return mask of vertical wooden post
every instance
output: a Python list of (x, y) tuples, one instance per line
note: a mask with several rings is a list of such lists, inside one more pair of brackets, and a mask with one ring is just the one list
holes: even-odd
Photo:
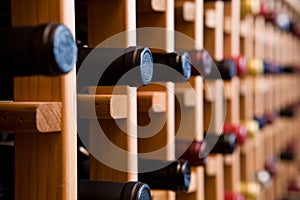
[[(108, 44), (111, 47), (121, 47), (136, 46), (136, 31), (135, 33), (136, 25), (136, 0), (118, 0), (114, 1), (96, 0), (87, 0), (87, 14), (88, 42), (91, 47), (96, 47), (100, 43), (117, 34), (122, 33), (115, 42), (110, 40)], [(121, 32), (128, 31), (125, 33)]]
[[(230, 2), (224, 2), (224, 32), (225, 30), (224, 39), (224, 56), (227, 57), (240, 56), (240, 0), (234, 0)], [(232, 124), (240, 124), (240, 92), (240, 81), (238, 77), (234, 77), (233, 79), (228, 81), (224, 81), (225, 94), (226, 104), (226, 113), (225, 122)], [(240, 192), (240, 150), (238, 147), (233, 154), (224, 156), (224, 183), (225, 191), (236, 192)]]
[(210, 156), (205, 169), (205, 199), (220, 200), (224, 199), (224, 171), (223, 167), (224, 163), (223, 156), (219, 154), (214, 154)]
[(142, 31), (138, 31), (137, 36), (137, 44), (140, 45), (147, 46), (151, 48), (162, 48), (159, 50), (165, 50), (169, 52), (174, 51), (174, 11), (174, 0), (148, 0), (146, 1), (137, 1), (137, 28), (150, 27), (155, 27), (163, 29), (153, 30), (152, 28), (153, 34), (151, 34)]
[[(138, 88), (137, 96), (138, 98), (138, 138), (138, 150), (140, 158), (153, 159), (171, 160), (175, 160), (175, 103), (174, 94), (175, 90), (174, 83), (169, 82), (165, 83), (154, 83), (147, 86)], [(152, 199), (156, 200), (174, 200), (176, 196), (175, 192), (171, 191), (156, 190), (152, 190)], [(150, 105), (143, 103), (149, 101), (150, 98)]]
[[(92, 180), (113, 181), (125, 182), (130, 181), (137, 181), (137, 156), (131, 156), (133, 155), (137, 155), (137, 129), (136, 125), (137, 121), (137, 111), (136, 88), (125, 86), (99, 86), (90, 88), (90, 94), (101, 95), (124, 95), (127, 99), (127, 113), (125, 118), (117, 119), (90, 119), (90, 134), (89, 136), (91, 149), (98, 148), (102, 150), (100, 152), (96, 150), (96, 153), (105, 153), (109, 159), (114, 158), (112, 164), (117, 166), (115, 167), (111, 166), (107, 163), (101, 161), (97, 155), (90, 155), (90, 177)], [(113, 146), (105, 148), (102, 142), (103, 146), (99, 145), (102, 143), (98, 141), (97, 133), (100, 135), (98, 126), (100, 126), (106, 136)], [(122, 157), (117, 152), (118, 147), (124, 150)], [(121, 162), (121, 169), (117, 169), (118, 162)]]
[[(175, 104), (175, 114), (176, 138), (190, 141), (192, 140), (203, 141), (203, 79), (199, 76), (195, 76), (190, 79), (189, 83), (179, 83), (175, 84), (175, 91), (177, 100)], [(176, 199), (204, 200), (204, 193), (205, 195), (204, 186), (204, 167), (192, 167), (191, 184), (188, 193), (176, 193)]]
[[(21, 134), (15, 133), (15, 199), (77, 199), (77, 194), (73, 191), (77, 191), (77, 169), (76, 146), (77, 142), (76, 109), (76, 84), (75, 82), (76, 70), (72, 70), (69, 74), (58, 77), (53, 77), (37, 76), (17, 78), (14, 79), (14, 101), (58, 101), (62, 103), (62, 132), (51, 134), (41, 134), (35, 133)], [(51, 1), (47, 0), (29, 1), (12, 0), (11, 2), (12, 10), (12, 23), (14, 26), (21, 25), (35, 25), (54, 21), (65, 24), (74, 32), (75, 17), (74, 12), (74, 2), (67, 0), (59, 0)]]
[[(181, 109), (177, 103), (176, 106), (176, 127), (181, 126), (178, 132), (185, 137), (190, 140), (193, 138), (200, 141), (203, 140), (203, 81), (201, 77), (195, 76), (190, 79), (189, 83), (175, 84), (176, 96), (183, 96), (184, 100), (181, 98), (177, 100), (180, 101), (181, 105), (185, 105), (184, 99), (189, 98), (195, 100), (194, 106), (187, 107), (183, 106)], [(203, 0), (197, 0), (189, 1), (183, 0), (175, 2), (175, 31), (178, 31), (192, 38), (194, 40), (187, 41), (180, 37), (182, 35), (175, 35), (175, 45), (176, 49), (195, 49), (199, 50), (203, 48)], [(178, 193), (175, 198), (177, 199), (203, 200), (205, 195), (204, 186), (204, 167), (192, 167), (191, 184), (196, 183), (190, 186), (189, 193)], [(193, 89), (194, 95), (188, 97), (188, 90)], [(190, 18), (184, 17), (188, 15)]]
[(175, 34), (175, 48), (178, 49), (196, 49), (198, 50), (203, 48), (203, 0), (195, 0), (191, 1), (183, 0), (178, 0), (180, 1), (175, 1), (175, 31), (182, 33), (191, 38), (191, 40), (183, 39), (182, 35)]

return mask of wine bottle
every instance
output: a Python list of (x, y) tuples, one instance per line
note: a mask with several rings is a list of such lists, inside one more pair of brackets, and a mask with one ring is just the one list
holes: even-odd
[(296, 153), (295, 146), (294, 142), (288, 142), (285, 148), (285, 149), (280, 152), (280, 159), (286, 161), (291, 161), (295, 160), (296, 156)]
[(288, 106), (287, 106), (279, 111), (279, 115), (282, 117), (284, 117), (293, 118), (295, 115), (296, 105), (292, 105), (292, 104)]
[(253, 59), (249, 59), (247, 60), (247, 64), (248, 74), (250, 75), (254, 75), (252, 76), (263, 74), (264, 70), (263, 61), (259, 59), (255, 58), (251, 58)]
[[(176, 52), (168, 53), (152, 53), (153, 57), (153, 61), (155, 66), (156, 71), (153, 78), (153, 81), (166, 81), (179, 82), (183, 82), (189, 80), (191, 75), (191, 59), (189, 53), (185, 51), (174, 51)], [(166, 68), (166, 66), (168, 67), (170, 68)]]
[(265, 163), (265, 168), (271, 176), (275, 176), (278, 172), (278, 166), (277, 157), (275, 156), (272, 156), (268, 157)]
[(291, 29), (291, 20), (288, 14), (283, 12), (278, 12), (280, 13), (277, 13), (275, 20), (275, 22), (278, 27), (279, 28), (284, 31), (290, 31)]
[(277, 112), (273, 111), (274, 112), (270, 111), (272, 112), (265, 113), (264, 116), (265, 119), (267, 124), (271, 124), (275, 122), (274, 121), (277, 119), (278, 114), (277, 116)]
[(256, 173), (256, 177), (255, 177), (258, 182), (259, 183), (263, 186), (265, 187), (269, 186), (271, 180), (271, 176), (269, 172), (267, 170), (263, 169), (261, 170)]
[(212, 2), (221, 1), (226, 2), (227, 1), (227, 2), (231, 0), (205, 0), (203, 1), (206, 2)]
[(231, 154), (234, 152), (236, 145), (236, 135), (232, 133), (228, 133), (219, 135), (211, 133), (206, 133), (204, 134), (205, 136), (204, 141), (205, 141), (207, 145), (206, 145), (207, 147), (205, 151), (207, 154), (210, 153), (230, 154)]
[(188, 190), (190, 183), (190, 165), (188, 161), (184, 160), (171, 161), (161, 160), (139, 159), (138, 164), (139, 173), (138, 174), (138, 180), (147, 184), (148, 184), (151, 189), (169, 190), (176, 191), (182, 191), (186, 192)]
[(176, 154), (176, 158), (178, 158), (186, 160), (190, 163), (191, 166), (205, 166), (207, 162), (208, 156), (204, 154), (204, 151), (206, 147), (206, 143), (203, 141), (199, 141), (195, 140), (191, 142), (192, 141), (182, 140), (176, 140), (175, 146)]
[(79, 136), (77, 136), (77, 175), (79, 179), (89, 179), (89, 169), (90, 165), (89, 154), (88, 150), (85, 148)]
[(258, 0), (250, 0), (252, 1), (246, 0), (241, 0), (241, 17), (243, 18), (247, 15), (249, 14), (254, 15), (258, 15), (260, 11), (260, 1)]
[(98, 181), (86, 180), (80, 179), (78, 187), (79, 188), (78, 195), (78, 199), (81, 200), (137, 200), (151, 200), (151, 196), (150, 189), (148, 185), (140, 182), (135, 181), (129, 182), (112, 182)]
[(284, 65), (286, 66), (282, 66), (281, 72), (283, 73), (292, 74), (300, 71), (294, 66), (288, 65)]
[(246, 128), (247, 130), (247, 134), (248, 136), (253, 138), (254, 137), (256, 136), (259, 131), (259, 125), (257, 121), (253, 120), (246, 120), (248, 121), (244, 121), (243, 124)]
[(223, 134), (232, 133), (236, 135), (238, 145), (239, 144), (244, 144), (246, 140), (247, 136), (247, 130), (245, 126), (241, 125), (236, 125), (225, 123), (223, 126)]
[(261, 188), (260, 184), (256, 181), (252, 181), (254, 182), (241, 182), (240, 186), (240, 190), (243, 195), (244, 195), (246, 199), (257, 199), (261, 193)]
[[(300, 192), (300, 188), (298, 184), (299, 184), (297, 180), (293, 179), (292, 180), (288, 180), (287, 189), (288, 191), (292, 193), (293, 192), (297, 194)], [(297, 199), (298, 197), (296, 196), (295, 198)]]
[(14, 181), (15, 173), (14, 166), (15, 168), (14, 155), (14, 146), (10, 144), (6, 143), (8, 144), (1, 144), (0, 147), (0, 195), (0, 199), (14, 199)]
[(200, 50), (189, 50), (188, 52), (190, 56), (191, 60), (192, 68), (191, 74), (194, 75), (200, 75), (204, 77), (205, 77), (211, 73), (213, 64), (213, 61), (208, 52), (204, 49)]
[(226, 58), (226, 59), (219, 61), (214, 61), (215, 64), (213, 65), (211, 74), (208, 77), (207, 75), (207, 79), (220, 79), (220, 78), (224, 80), (229, 80), (236, 76), (237, 72), (236, 71), (236, 66), (234, 60), (230, 58)]
[(271, 62), (267, 60), (263, 60), (263, 68), (264, 74), (270, 74), (274, 72), (274, 66), (272, 62), (271, 64)]
[(0, 28), (0, 41), (1, 45), (0, 50), (0, 58), (3, 66), (0, 69), (0, 74), (10, 76), (21, 76), (42, 74), (51, 76), (65, 74), (72, 70), (77, 58), (77, 47), (73, 36), (70, 30), (65, 26), (61, 24), (50, 23), (36, 26), (31, 26), (4, 28)]
[(150, 49), (146, 47), (136, 46), (137, 47), (121, 48), (79, 48), (78, 53), (78, 59), (76, 67), (77, 69), (77, 74), (81, 71), (83, 77), (78, 79), (78, 84), (81, 86), (86, 86), (95, 85), (89, 78), (89, 74), (100, 73), (99, 82), (95, 84), (107, 86), (112, 85), (123, 85), (136, 86), (147, 85), (151, 83), (153, 71), (153, 62), (152, 55)]
[(265, 1), (261, 1), (260, 4), (260, 10), (259, 15), (264, 17), (265, 21), (270, 23), (274, 25), (276, 18), (276, 14), (275, 10), (272, 9), (272, 5), (269, 4), (274, 2), (268, 1), (270, 2)]
[(245, 199), (244, 195), (243, 195), (239, 193), (231, 192), (225, 192), (224, 195), (224, 200), (245, 200)]
[(237, 76), (242, 77), (244, 77), (247, 73), (247, 60), (245, 56), (239, 55), (241, 56), (233, 56), (232, 58), (235, 64), (236, 68), (236, 72)]
[(265, 116), (254, 116), (254, 120), (258, 122), (259, 126), (259, 129), (261, 129), (267, 125), (267, 122)]

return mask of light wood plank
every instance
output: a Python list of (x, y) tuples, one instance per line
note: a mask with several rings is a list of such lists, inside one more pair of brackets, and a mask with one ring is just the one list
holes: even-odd
[(128, 117), (127, 98), (125, 95), (79, 95), (77, 96), (78, 108), (78, 117), (81, 118), (87, 118), (91, 119), (96, 117), (99, 119), (120, 119)]
[(61, 102), (48, 102), (50, 103), (44, 102), (0, 102), (0, 130), (3, 132), (13, 132), (20, 133), (25, 132), (37, 132), (42, 133), (57, 132), (61, 131)]
[[(175, 102), (174, 98), (175, 88), (174, 83), (167, 82), (165, 83), (154, 83), (147, 86), (138, 88), (137, 96), (138, 102), (144, 98), (144, 94), (145, 92), (149, 93), (150, 92), (154, 95), (158, 92), (165, 92), (163, 105), (166, 105), (166, 109), (165, 112), (156, 113), (152, 113), (147, 110), (138, 110), (138, 137), (139, 135), (138, 144), (138, 150), (140, 158), (152, 159), (173, 160), (175, 159), (175, 148), (174, 144), (175, 140)], [(175, 192), (170, 191), (151, 190), (153, 199), (175, 200), (176, 196)], [(152, 114), (151, 118), (149, 118), (150, 112)]]
[[(90, 47), (95, 47), (104, 41), (117, 34), (127, 31), (129, 31), (118, 37), (116, 42), (109, 40), (108, 45), (111, 47), (121, 47), (136, 46), (136, 35), (135, 31), (133, 31), (136, 27), (136, 0), (118, 0), (114, 1), (96, 0), (87, 0), (87, 13), (88, 39)], [(107, 27), (104, 29), (101, 27)]]
[[(138, 147), (137, 146), (137, 107), (136, 88), (125, 86), (101, 86), (97, 87), (90, 87), (88, 92), (92, 95), (107, 95), (126, 96), (127, 110), (125, 118), (119, 119), (90, 119), (90, 126), (89, 145), (93, 152), (90, 158), (90, 177), (92, 180), (113, 181), (125, 182), (130, 181), (137, 181), (137, 156), (132, 156), (137, 154)], [(104, 135), (108, 140), (107, 142), (101, 142), (101, 137), (99, 140), (99, 125), (101, 128)], [(121, 155), (117, 149), (122, 149)], [(103, 158), (103, 152), (107, 152)], [(112, 158), (119, 158), (117, 159), (110, 159)]]
[[(60, 101), (62, 109), (62, 129), (60, 133), (54, 134), (40, 134), (32, 133), (15, 135), (15, 162), (16, 166), (15, 185), (15, 199), (77, 199), (77, 194), (73, 192), (77, 190), (76, 143), (77, 143), (76, 110), (75, 69), (68, 74), (56, 78), (42, 77), (44, 76), (15, 78), (14, 97), (14, 101)], [(12, 12), (12, 23), (14, 26), (19, 25), (34, 25), (51, 21), (63, 23), (70, 28), (73, 33), (75, 24), (74, 5), (73, 1), (63, 0), (57, 0), (53, 1), (43, 0), (34, 0), (24, 1), (14, 0), (11, 2)], [(51, 90), (44, 90), (51, 85)], [(46, 12), (44, 8), (48, 4)]]

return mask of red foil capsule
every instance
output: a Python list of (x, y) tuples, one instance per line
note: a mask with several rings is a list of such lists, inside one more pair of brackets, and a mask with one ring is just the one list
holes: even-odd
[(224, 196), (224, 200), (245, 200), (245, 199), (244, 195), (238, 193), (230, 192), (225, 192)]
[(241, 145), (245, 143), (247, 136), (247, 130), (245, 126), (241, 125), (237, 125), (227, 124), (225, 123), (223, 127), (223, 130), (224, 134), (229, 133), (234, 133), (236, 135), (237, 139), (237, 143)]
[(206, 143), (203, 141), (197, 141), (195, 140), (191, 142), (189, 141), (180, 140), (176, 140), (175, 148), (176, 150), (176, 157), (189, 161), (190, 165), (193, 166), (205, 166), (207, 162), (208, 155), (204, 155), (204, 152), (206, 147)]
[(242, 77), (246, 76), (248, 71), (247, 70), (247, 60), (245, 56), (241, 55), (239, 56), (235, 56), (231, 58), (234, 60), (236, 67), (237, 76)]

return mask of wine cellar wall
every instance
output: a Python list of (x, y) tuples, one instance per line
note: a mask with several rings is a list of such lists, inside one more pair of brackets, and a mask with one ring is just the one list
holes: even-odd
[(87, 0), (2, 0), (0, 4), (0, 57), (2, 64), (0, 71), (0, 200), (25, 200), (44, 199), (85, 200), (89, 199), (122, 200), (289, 200), (300, 199), (300, 88), (300, 0)]

